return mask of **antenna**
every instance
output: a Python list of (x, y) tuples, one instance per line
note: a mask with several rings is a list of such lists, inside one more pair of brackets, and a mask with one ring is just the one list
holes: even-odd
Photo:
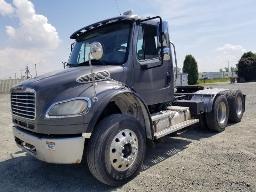
[(64, 69), (66, 68), (67, 63), (63, 61), (62, 62)]
[(92, 79), (94, 92), (93, 95), (94, 93), (93, 97), (93, 101), (96, 102), (98, 99), (96, 95), (96, 85), (95, 78), (95, 74), (93, 70), (93, 67), (91, 62), (92, 58), (91, 51), (88, 56), (89, 56), (89, 63)]
[(120, 16), (121, 14), (121, 13), (119, 5), (117, 0), (114, 0), (114, 1), (116, 5), (117, 10), (118, 12)]

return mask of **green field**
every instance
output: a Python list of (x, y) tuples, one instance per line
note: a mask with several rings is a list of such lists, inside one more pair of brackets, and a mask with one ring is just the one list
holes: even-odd
[(230, 78), (221, 78), (217, 79), (212, 79), (202, 80), (198, 80), (198, 82), (197, 83), (202, 85), (205, 84), (214, 84), (221, 83), (230, 82)]

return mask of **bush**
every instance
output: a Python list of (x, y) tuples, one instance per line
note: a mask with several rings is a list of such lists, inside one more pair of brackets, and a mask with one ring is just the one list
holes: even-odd
[(255, 54), (251, 52), (246, 52), (248, 53), (244, 53), (239, 62), (237, 66), (238, 70), (237, 75), (238, 73), (239, 80), (240, 82), (245, 81), (256, 81), (256, 54)]
[(187, 55), (185, 58), (183, 65), (183, 73), (187, 73), (188, 75), (188, 83), (189, 85), (193, 85), (197, 83), (198, 77), (198, 67), (197, 63), (195, 59), (192, 55)]

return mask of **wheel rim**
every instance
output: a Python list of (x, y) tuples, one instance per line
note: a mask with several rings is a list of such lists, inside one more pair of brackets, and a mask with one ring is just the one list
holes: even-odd
[(115, 170), (120, 171), (124, 171), (130, 168), (135, 161), (138, 153), (138, 139), (136, 135), (132, 130), (126, 129), (121, 131), (114, 137), (114, 138), (111, 143), (110, 148), (110, 158), (111, 164)]
[(219, 124), (223, 124), (221, 125), (225, 124), (225, 123), (227, 116), (227, 107), (225, 103), (224, 102), (220, 102), (218, 108), (217, 113), (217, 117)]
[(243, 102), (241, 97), (239, 95), (236, 100), (236, 104), (237, 108), (236, 106), (236, 112), (238, 116), (242, 116), (241, 115), (243, 111)]

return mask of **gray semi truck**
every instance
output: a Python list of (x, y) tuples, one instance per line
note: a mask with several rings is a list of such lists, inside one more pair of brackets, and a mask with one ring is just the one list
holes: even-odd
[(146, 18), (141, 18), (128, 12), (121, 16), (101, 21), (85, 27), (73, 33), (70, 38), (74, 40), (69, 60), (64, 70), (47, 74), (24, 81), (11, 89), (11, 103), (14, 139), (18, 146), (36, 158), (49, 163), (64, 164), (78, 164), (84, 157), (93, 176), (107, 185), (116, 186), (124, 184), (133, 178), (139, 173), (146, 151), (147, 141), (153, 142), (160, 138), (195, 124), (199, 124), (210, 131), (223, 132), (229, 122), (236, 123), (241, 121), (245, 108), (245, 96), (238, 90), (216, 89), (205, 89), (199, 86), (174, 87), (175, 76), (173, 71), (176, 59), (175, 48), (170, 41), (168, 30), (168, 23), (158, 16)]

